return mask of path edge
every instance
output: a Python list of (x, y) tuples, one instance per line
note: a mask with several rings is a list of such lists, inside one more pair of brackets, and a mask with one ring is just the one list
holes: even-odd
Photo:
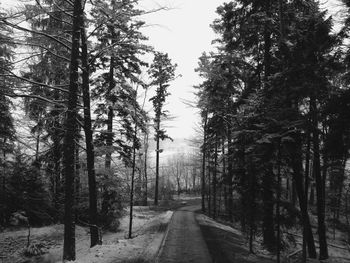
[(171, 222), (172, 224), (173, 217), (176, 211), (175, 210), (172, 214), (167, 226), (167, 228), (163, 237), (160, 245), (158, 250), (156, 254), (155, 261), (153, 262), (158, 263), (159, 263), (159, 259), (165, 245), (165, 241), (168, 235), (169, 230), (170, 226)]

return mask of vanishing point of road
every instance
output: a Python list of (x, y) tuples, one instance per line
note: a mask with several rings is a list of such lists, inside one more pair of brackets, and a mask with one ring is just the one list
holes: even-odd
[(174, 212), (167, 231), (164, 242), (157, 260), (158, 263), (212, 263), (211, 257), (208, 248), (201, 232), (200, 228), (195, 219), (195, 211), (199, 209), (199, 206), (186, 206)]

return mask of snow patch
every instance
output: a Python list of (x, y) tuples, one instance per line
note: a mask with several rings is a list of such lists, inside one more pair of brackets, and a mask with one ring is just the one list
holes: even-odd
[[(109, 237), (109, 242), (105, 242), (105, 244), (91, 248), (82, 255), (77, 255), (78, 259), (73, 263), (115, 263), (138, 258), (142, 258), (146, 260), (150, 260), (154, 259), (160, 247), (164, 232), (159, 230), (162, 225), (168, 224), (173, 213), (172, 211), (167, 211), (157, 215), (149, 216), (154, 213), (154, 211), (139, 209), (141, 210), (136, 209), (133, 233), (134, 238), (130, 239), (122, 238), (124, 239), (118, 239), (116, 234), (114, 240)], [(125, 226), (129, 224), (128, 217), (121, 220), (121, 227)], [(125, 237), (127, 230), (122, 231)], [(142, 215), (142, 217), (137, 217), (137, 215)]]
[[(108, 232), (103, 234), (103, 245), (89, 248), (90, 242), (89, 229), (84, 227), (76, 226), (76, 259), (75, 263), (114, 263), (121, 262), (132, 259), (141, 258), (150, 260), (154, 259), (160, 247), (167, 226), (173, 213), (172, 211), (161, 212), (152, 210), (148, 207), (135, 207), (134, 210), (132, 239), (127, 239), (129, 226), (129, 214), (125, 212), (125, 216), (120, 219), (120, 231), (116, 233)], [(62, 262), (63, 238), (64, 225), (53, 225), (44, 227), (31, 229), (31, 244), (44, 244), (48, 251), (48, 253), (39, 258), (37, 262), (55, 263)], [(2, 232), (0, 238), (0, 254), (2, 257), (0, 261), (4, 263), (20, 262), (24, 260), (22, 252), (25, 247), (27, 239), (27, 229), (21, 229), (23, 230), (9, 231)]]
[(225, 225), (215, 221), (206, 215), (200, 214), (196, 217), (197, 219), (199, 224), (202, 225), (213, 227), (229, 232), (240, 236), (243, 236), (242, 232), (229, 226)]

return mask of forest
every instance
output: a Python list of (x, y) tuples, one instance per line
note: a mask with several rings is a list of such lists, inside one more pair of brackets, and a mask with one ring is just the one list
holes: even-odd
[[(349, 214), (349, 172), (348, 168), (349, 140), (349, 50), (348, 45), (350, 1), (343, 1), (342, 11), (344, 18), (339, 31), (334, 28), (339, 22), (333, 20), (326, 10), (322, 10), (318, 1), (268, 1), (233, 1), (217, 8), (219, 18), (213, 22), (212, 27), (219, 37), (213, 42), (218, 46), (215, 52), (203, 53), (197, 70), (204, 80), (197, 88), (198, 106), (201, 111), (203, 131), (202, 206), (212, 217), (223, 216), (230, 221), (238, 221), (248, 237), (250, 249), (253, 253), (253, 242), (256, 235), (260, 233), (264, 247), (276, 252), (278, 262), (284, 245), (285, 230), (299, 225), (303, 243), (303, 262), (308, 258), (329, 259), (328, 243), (335, 238), (336, 229), (348, 234), (342, 237), (349, 246), (350, 239)], [(224, 211), (218, 211), (217, 203), (223, 196)]]
[[(77, 260), (78, 226), (88, 230), (90, 247), (102, 246), (105, 233), (120, 231), (124, 217), (128, 217), (127, 236), (130, 240), (137, 235), (133, 233), (133, 220), (142, 207), (149, 207), (153, 212), (170, 210), (171, 204), (183, 194), (200, 198), (202, 214), (240, 230), (250, 253), (254, 254), (263, 249), (276, 262), (307, 262), (318, 259), (324, 262), (347, 262), (334, 260), (332, 249), (338, 248), (350, 254), (350, 181), (348, 161), (350, 154), (350, 0), (336, 1), (340, 10), (337, 18), (332, 17), (322, 2), (310, 0), (241, 0), (229, 1), (217, 7), (217, 17), (210, 25), (216, 36), (212, 43), (212, 50), (203, 51), (195, 70), (202, 81), (192, 85), (196, 100), (183, 103), (198, 110), (200, 114), (194, 137), (180, 141), (168, 135), (166, 122), (171, 122), (172, 114), (166, 110), (173, 83), (179, 76), (176, 62), (165, 52), (158, 51), (148, 44), (143, 28), (148, 26), (141, 17), (150, 13), (169, 12), (168, 7), (159, 5), (156, 9), (142, 10), (138, 0), (37, 0), (24, 2), (20, 9), (0, 9), (0, 235), (23, 227), (29, 231), (24, 253), (31, 256), (42, 252), (31, 240), (31, 228), (62, 225), (63, 230), (61, 254), (64, 262)], [(286, 261), (295, 256), (300, 261)]]

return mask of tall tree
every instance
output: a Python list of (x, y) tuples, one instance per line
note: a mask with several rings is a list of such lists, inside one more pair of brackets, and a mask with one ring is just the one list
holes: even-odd
[(95, 169), (95, 156), (93, 140), (93, 135), (91, 114), (90, 87), (89, 85), (90, 73), (88, 55), (88, 47), (87, 42), (85, 25), (83, 16), (81, 16), (81, 22), (80, 20), (81, 30), (81, 58), (83, 71), (82, 72), (82, 89), (84, 108), (84, 125), (86, 148), (86, 160), (88, 176), (89, 193), (90, 231), (91, 242), (90, 243), (91, 247), (101, 243), (101, 238), (99, 235), (98, 219), (97, 202), (97, 191)]
[[(7, 96), (9, 94), (13, 92), (11, 88), (13, 84), (13, 79), (7, 77), (7, 71), (12, 70), (12, 60), (14, 55), (13, 51), (14, 45), (11, 44), (12, 40), (10, 36), (12, 30), (8, 27), (0, 24), (0, 95), (0, 117), (1, 121), (0, 130), (0, 147), (1, 155), (0, 159), (1, 173), (0, 185), (1, 189), (0, 198), (0, 225), (4, 225), (8, 215), (7, 206), (7, 200), (6, 196), (7, 190), (6, 188), (7, 182), (6, 170), (8, 165), (7, 155), (13, 151), (13, 143), (15, 139), (15, 129), (11, 112), (11, 102)], [(0, 14), (0, 19), (3, 15), (5, 14)]]
[(74, 193), (75, 163), (75, 156), (77, 128), (77, 117), (79, 74), (79, 53), (82, 21), (83, 19), (83, 10), (81, 0), (75, 0), (74, 3), (73, 17), (72, 38), (70, 68), (70, 81), (68, 97), (67, 111), (65, 123), (63, 170), (65, 181), (65, 203), (64, 226), (64, 237), (63, 260), (74, 261), (76, 257), (75, 244), (75, 231), (74, 198)]
[[(271, 250), (280, 249), (279, 241), (275, 239), (276, 230), (275, 223), (280, 224), (283, 213), (288, 213), (290, 217), (295, 217), (294, 208), (295, 202), (293, 197), (291, 206), (280, 200), (281, 178), (288, 176), (281, 167), (285, 166), (292, 171), (294, 190), (297, 194), (301, 213), (301, 223), (305, 229), (304, 233), (310, 257), (316, 257), (316, 253), (312, 230), (306, 204), (308, 183), (304, 176), (304, 161), (303, 148), (313, 148), (314, 168), (318, 174), (317, 185), (320, 194), (317, 208), (319, 233), (322, 246), (320, 258), (327, 258), (327, 246), (325, 232), (324, 208), (325, 200), (324, 196), (328, 157), (322, 149), (323, 143), (319, 127), (324, 127), (329, 133), (325, 120), (331, 120), (334, 116), (325, 116), (324, 106), (331, 93), (335, 72), (340, 69), (337, 64), (338, 52), (335, 48), (337, 40), (331, 33), (331, 19), (326, 18), (325, 13), (319, 10), (319, 4), (314, 1), (240, 1), (225, 4), (218, 8), (219, 17), (212, 26), (215, 32), (219, 34), (217, 51), (206, 58), (201, 57), (199, 71), (205, 80), (199, 87), (199, 106), (202, 112), (209, 112), (208, 137), (213, 139), (219, 127), (227, 132), (220, 135), (228, 141), (228, 175), (233, 174), (235, 189), (230, 189), (239, 193), (243, 207), (254, 207), (261, 198), (262, 217), (257, 216), (256, 211), (249, 209), (241, 210), (241, 223), (243, 227), (248, 226), (250, 233), (261, 223), (265, 246)], [(274, 209), (283, 205), (282, 214)], [(313, 142), (305, 134), (312, 133)], [(215, 155), (210, 155), (211, 162), (215, 162)], [(320, 160), (323, 156), (323, 168)], [(206, 152), (210, 154), (210, 146)], [(311, 109), (309, 102), (313, 102)]]
[(96, 29), (93, 34), (98, 40), (92, 52), (91, 64), (92, 64), (91, 70), (99, 72), (97, 77), (92, 80), (95, 87), (92, 94), (94, 99), (99, 100), (99, 104), (96, 112), (98, 116), (97, 124), (102, 127), (106, 126), (106, 130), (101, 131), (100, 141), (103, 140), (106, 147), (105, 166), (107, 170), (111, 168), (112, 154), (115, 149), (122, 149), (117, 152), (121, 155), (128, 155), (127, 150), (128, 146), (127, 142), (117, 139), (114, 127), (120, 123), (121, 129), (123, 134), (127, 135), (127, 140), (132, 141), (133, 137), (132, 126), (129, 125), (130, 117), (127, 108), (131, 111), (134, 105), (133, 101), (132, 91), (130, 83), (144, 86), (143, 80), (139, 79), (143, 66), (148, 65), (140, 59), (140, 55), (151, 48), (141, 43), (146, 39), (140, 31), (144, 22), (138, 21), (136, 17), (140, 16), (143, 12), (136, 8), (137, 1), (125, 1), (115, 0), (109, 1), (99, 0), (95, 2), (92, 12)]
[[(53, 200), (53, 204), (58, 212), (56, 216), (56, 220), (60, 220), (59, 211), (62, 211), (62, 184), (63, 182), (61, 173), (63, 128), (63, 115), (64, 107), (59, 103), (51, 103), (50, 101), (62, 102), (66, 97), (63, 87), (68, 83), (68, 71), (69, 51), (67, 47), (56, 41), (59, 38), (65, 43), (69, 42), (71, 25), (71, 18), (68, 11), (69, 5), (64, 1), (55, 2), (49, 1), (38, 1), (25, 7), (25, 14), (32, 30), (33, 30), (26, 40), (25, 46), (30, 48), (33, 52), (37, 52), (36, 59), (28, 62), (28, 69), (22, 74), (24, 78), (34, 83), (26, 88), (29, 96), (25, 98), (25, 110), (30, 119), (36, 123), (31, 132), (37, 136), (37, 157), (40, 157), (41, 162), (47, 164), (47, 173), (50, 178)], [(39, 156), (39, 143), (42, 141), (49, 145), (49, 151)], [(40, 99), (45, 97), (47, 101)]]
[(159, 169), (160, 140), (163, 140), (170, 137), (166, 135), (166, 131), (161, 128), (161, 124), (162, 118), (167, 117), (166, 111), (164, 111), (163, 107), (166, 100), (166, 97), (170, 95), (168, 91), (169, 84), (175, 77), (175, 70), (177, 65), (172, 63), (170, 59), (167, 54), (156, 52), (152, 63), (148, 72), (149, 72), (150, 76), (152, 79), (151, 85), (156, 87), (156, 95), (149, 100), (152, 101), (155, 114), (154, 121), (155, 136), (156, 146), (156, 170), (155, 191), (155, 195), (154, 204), (158, 206)]

